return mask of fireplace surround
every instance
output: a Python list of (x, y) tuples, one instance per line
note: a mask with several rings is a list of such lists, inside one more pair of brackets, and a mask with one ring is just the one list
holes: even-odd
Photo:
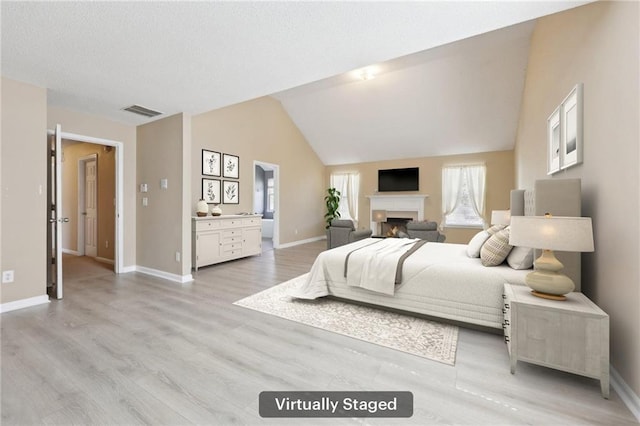
[[(370, 199), (370, 218), (373, 218), (372, 214), (373, 210), (383, 210), (387, 211), (387, 221), (391, 218), (413, 220), (424, 220), (424, 204), (429, 195), (423, 194), (395, 195), (380, 195), (379, 194), (366, 196)], [(371, 220), (370, 229), (376, 231), (380, 229), (379, 223)]]

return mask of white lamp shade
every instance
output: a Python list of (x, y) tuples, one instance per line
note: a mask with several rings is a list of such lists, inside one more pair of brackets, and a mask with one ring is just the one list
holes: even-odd
[(375, 222), (385, 222), (387, 219), (387, 211), (385, 210), (373, 210), (372, 213), (372, 218), (371, 220)]
[(494, 225), (509, 225), (510, 223), (511, 217), (510, 210), (493, 210), (492, 213), (491, 220), (491, 224)]
[(575, 252), (590, 252), (594, 251), (592, 224), (591, 218), (581, 217), (564, 217), (524, 216), (512, 216), (511, 221), (509, 245), (541, 249)]

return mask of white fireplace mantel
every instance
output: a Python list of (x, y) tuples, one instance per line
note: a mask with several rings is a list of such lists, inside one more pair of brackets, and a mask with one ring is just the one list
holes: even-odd
[[(427, 194), (385, 195), (376, 194), (367, 196), (370, 200), (370, 217), (371, 219), (373, 210), (383, 210), (397, 212), (406, 212), (415, 213), (417, 217), (417, 220), (424, 220), (424, 213), (425, 201), (428, 196)], [(371, 229), (376, 230), (378, 226), (377, 222), (371, 220)]]

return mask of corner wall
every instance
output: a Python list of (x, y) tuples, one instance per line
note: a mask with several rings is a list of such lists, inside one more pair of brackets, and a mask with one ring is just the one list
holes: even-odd
[(539, 19), (533, 33), (515, 152), (517, 183), (520, 188), (531, 188), (535, 179), (546, 178), (546, 132), (547, 118), (576, 84), (584, 83), (584, 163), (553, 175), (553, 179), (581, 178), (583, 191), (583, 215), (593, 217), (595, 253), (583, 254), (582, 291), (610, 315), (611, 341), (611, 363), (637, 396), (640, 392), (640, 258), (639, 172), (640, 108), (640, 68), (639, 61), (640, 41), (639, 4), (635, 2), (597, 2)]
[(201, 196), (201, 150), (205, 149), (240, 156), (239, 180), (240, 184), (240, 197), (238, 205), (221, 204), (223, 215), (241, 212), (253, 212), (253, 188), (254, 160), (279, 165), (279, 200), (280, 245), (324, 235), (323, 217), (324, 213), (324, 166), (278, 101), (267, 96), (194, 116), (192, 122), (193, 145), (192, 150), (191, 211), (195, 216), (195, 205)]
[(14, 283), (1, 284), (0, 303), (4, 304), (30, 298), (41, 297), (46, 298), (47, 232), (47, 144), (46, 140), (47, 98), (46, 89), (8, 79), (3, 77), (1, 94), (2, 146), (1, 169), (1, 226), (2, 232), (0, 262), (0, 270), (13, 270), (15, 274)]
[[(187, 279), (191, 266), (191, 254), (190, 245), (185, 243), (191, 239), (190, 206), (184, 204), (184, 193), (190, 194), (190, 177), (191, 169), (189, 156), (185, 156), (185, 152), (190, 153), (190, 136), (188, 121), (183, 114), (178, 114), (142, 125), (137, 128), (137, 188), (141, 184), (147, 184), (149, 192), (137, 194), (137, 265), (152, 273), (169, 274), (174, 280)], [(161, 188), (161, 179), (167, 179), (168, 185), (166, 189)], [(143, 198), (147, 198), (148, 205), (143, 207)], [(176, 260), (176, 253), (180, 253), (180, 260)]]

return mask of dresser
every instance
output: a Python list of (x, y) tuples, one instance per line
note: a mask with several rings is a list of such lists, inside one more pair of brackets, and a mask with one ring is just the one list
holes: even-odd
[(192, 267), (197, 271), (201, 267), (248, 256), (260, 254), (262, 249), (261, 245), (262, 239), (262, 226), (261, 215), (224, 215), (220, 216), (192, 217)]
[(609, 398), (609, 316), (583, 294), (578, 292), (573, 292), (566, 295), (567, 301), (555, 301), (532, 296), (530, 287), (519, 285), (505, 284), (503, 296), (504, 332), (510, 357), (511, 373), (515, 374), (517, 361), (519, 360), (593, 378), (600, 380), (602, 394), (604, 398)]

